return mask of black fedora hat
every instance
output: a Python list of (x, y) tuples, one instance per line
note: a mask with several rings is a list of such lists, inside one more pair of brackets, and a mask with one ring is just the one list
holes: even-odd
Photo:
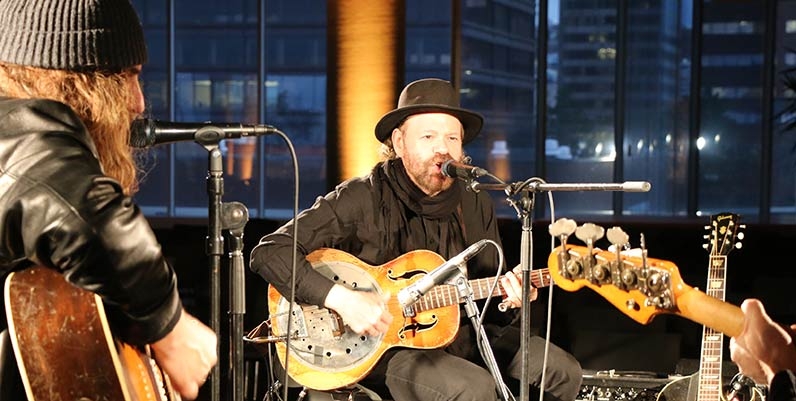
[(382, 142), (389, 138), (392, 132), (403, 120), (412, 115), (424, 113), (445, 113), (454, 116), (462, 123), (464, 131), (463, 144), (469, 143), (480, 131), (483, 124), (483, 117), (478, 113), (460, 108), (458, 95), (450, 82), (441, 79), (427, 78), (408, 83), (399, 96), (397, 108), (383, 115), (375, 128), (375, 134), (377, 139)]

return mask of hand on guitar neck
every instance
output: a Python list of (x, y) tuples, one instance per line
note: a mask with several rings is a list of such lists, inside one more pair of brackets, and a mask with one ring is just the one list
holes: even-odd
[[(504, 311), (511, 308), (519, 308), (522, 304), (522, 272), (519, 265), (500, 277), (499, 283), (503, 290), (503, 299), (499, 305), (500, 310)], [(530, 287), (529, 296), (530, 301), (535, 301), (538, 297), (538, 291), (537, 287), (543, 279), (541, 280), (534, 281), (532, 276), (532, 282)]]
[(796, 324), (785, 327), (773, 321), (768, 315), (762, 303), (756, 299), (746, 299), (741, 306), (744, 316), (744, 324), (741, 333), (731, 339), (730, 344), (731, 359), (738, 364), (741, 373), (751, 378), (759, 384), (769, 385), (776, 374), (781, 371), (788, 370), (796, 372), (796, 347), (794, 343), (794, 332), (796, 332)]

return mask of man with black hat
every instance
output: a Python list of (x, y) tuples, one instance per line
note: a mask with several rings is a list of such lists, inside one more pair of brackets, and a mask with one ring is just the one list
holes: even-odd
[[(72, 284), (100, 295), (116, 338), (143, 350), (148, 345), (159, 367), (169, 376), (161, 390), (172, 389), (187, 399), (194, 399), (217, 359), (215, 332), (185, 311), (178, 292), (176, 272), (168, 264), (146, 219), (130, 197), (137, 189), (137, 169), (128, 143), (130, 122), (146, 108), (138, 78), (147, 57), (143, 32), (137, 14), (128, 0), (1, 0), (0, 5), (0, 228), (0, 276), (5, 277), (13, 270), (18, 277), (35, 264), (59, 272)], [(46, 377), (20, 377), (5, 326), (7, 319), (0, 319), (0, 400), (19, 400), (58, 378)], [(76, 399), (109, 399), (112, 372), (99, 372), (105, 376), (107, 389), (89, 389), (92, 393), (71, 395)], [(85, 371), (62, 372), (70, 380), (80, 380)], [(69, 344), (76, 349), (88, 350), (104, 344)], [(120, 386), (128, 388), (134, 383), (144, 384), (147, 375)], [(64, 321), (84, 316), (63, 316)], [(17, 333), (25, 327), (16, 323)], [(60, 389), (52, 386), (50, 396)], [(28, 348), (19, 350), (24, 357)]]
[[(378, 338), (389, 330), (394, 321), (404, 319), (390, 312), (396, 294), (378, 294), (345, 285), (345, 278), (334, 281), (311, 266), (305, 256), (320, 248), (337, 248), (351, 254), (368, 265), (380, 266), (413, 250), (428, 249), (447, 259), (460, 253), (472, 244), (485, 239), (501, 244), (494, 207), (488, 193), (468, 191), (460, 181), (443, 175), (441, 167), (448, 160), (463, 161), (463, 146), (478, 134), (483, 124), (482, 115), (459, 107), (458, 94), (449, 82), (438, 79), (421, 79), (407, 85), (399, 96), (398, 107), (383, 116), (375, 128), (376, 138), (383, 143), (382, 154), (386, 160), (376, 165), (369, 175), (348, 180), (338, 185), (335, 190), (317, 199), (314, 205), (273, 233), (263, 237), (251, 254), (251, 268), (283, 294), (291, 294), (294, 223), (297, 227), (296, 242), (299, 255), (295, 279), (295, 296), (297, 302), (325, 307), (335, 311), (353, 332)], [(381, 394), (397, 401), (432, 400), (497, 400), (499, 391), (478, 350), (475, 333), (469, 320), (462, 313), (461, 326), (451, 344), (431, 349), (397, 346), (388, 350), (360, 384), (377, 389), (386, 387), (388, 394)], [(520, 337), (516, 313), (502, 313), (493, 308), (485, 316), (485, 326), (499, 366), (508, 384), (519, 385), (522, 359), (519, 354)], [(582, 375), (579, 363), (569, 354), (551, 343), (545, 381), (546, 399), (574, 400), (579, 390)], [(467, 262), (468, 279), (495, 277), (499, 256), (495, 247), (486, 247)], [(535, 336), (530, 342), (530, 349), (536, 357), (530, 369), (530, 383), (538, 388), (541, 384), (545, 340)], [(502, 303), (515, 308), (520, 306), (521, 287), (516, 276), (509, 272), (500, 279), (506, 294)]]

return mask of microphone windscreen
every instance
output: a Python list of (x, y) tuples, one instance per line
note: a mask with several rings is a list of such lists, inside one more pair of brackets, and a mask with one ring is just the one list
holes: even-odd
[(154, 137), (151, 133), (155, 130), (151, 126), (151, 120), (147, 119), (135, 119), (131, 125), (129, 143), (131, 147), (138, 148), (146, 148), (153, 145), (154, 141)]

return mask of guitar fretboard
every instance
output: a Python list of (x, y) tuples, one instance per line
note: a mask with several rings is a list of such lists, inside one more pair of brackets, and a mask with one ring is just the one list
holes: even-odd
[[(700, 362), (698, 396), (699, 401), (721, 401), (723, 392), (722, 385), (723, 333), (703, 325), (702, 352)], [(727, 257), (723, 255), (710, 255), (706, 294), (723, 301), (725, 300), (725, 278)]]
[[(417, 301), (412, 306), (416, 313), (460, 303), (464, 301), (460, 296), (457, 288), (454, 285), (445, 284), (434, 287)], [(495, 284), (496, 278), (492, 277), (490, 278), (475, 279), (469, 281), (473, 291), (473, 298), (476, 300), (483, 299), (489, 296), (490, 292), (493, 288), (492, 296), (501, 296), (505, 295), (505, 291), (499, 281)], [(530, 270), (530, 274), (532, 286), (538, 288), (546, 287), (551, 284), (551, 280), (548, 268)]]

